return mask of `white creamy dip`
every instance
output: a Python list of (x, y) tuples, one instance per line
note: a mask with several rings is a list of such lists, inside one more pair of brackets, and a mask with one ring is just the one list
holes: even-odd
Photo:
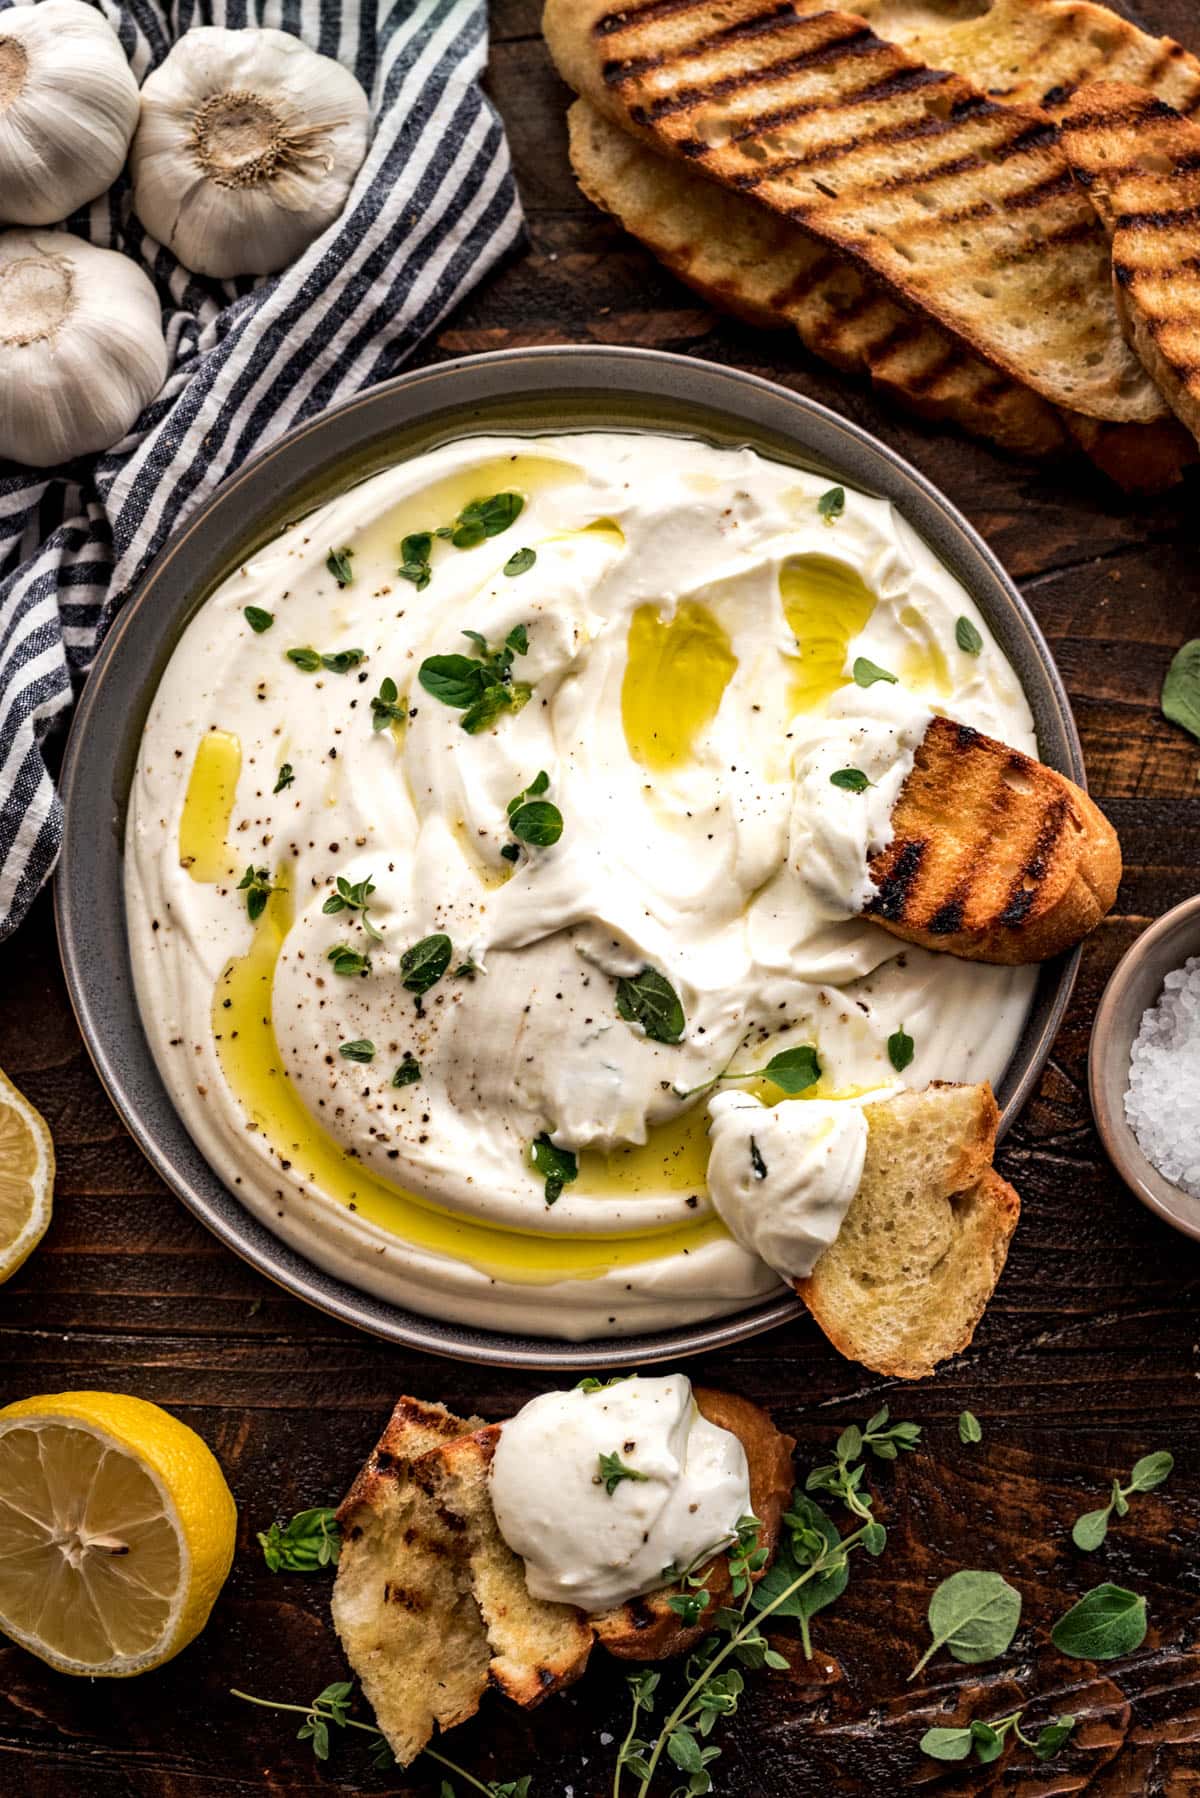
[[(707, 1106), (716, 1077), (757, 1070), (784, 1047), (813, 1045), (822, 1079), (784, 1110), (897, 1085), (885, 1044), (901, 1025), (916, 1045), (902, 1081), (1000, 1079), (1020, 1032), (1036, 976), (909, 948), (860, 917), (868, 853), (886, 842), (890, 807), (933, 707), (1032, 753), (1036, 747), (1025, 697), (966, 593), (887, 503), (847, 491), (844, 512), (828, 522), (816, 505), (828, 481), (755, 455), (681, 439), (597, 434), (458, 441), (365, 481), (282, 534), (230, 575), (198, 610), (167, 667), (146, 726), (129, 808), (125, 893), (142, 1020), (164, 1078), (196, 1141), (245, 1204), (284, 1239), (343, 1278), (414, 1309), (481, 1325), (576, 1338), (641, 1330), (733, 1311), (777, 1289), (777, 1275), (726, 1231), (707, 1194)], [(463, 708), (427, 691), (417, 673), (431, 657), (480, 657), (476, 632), (528, 701), (468, 733)], [(454, 525), (470, 502), (509, 492), (525, 501), (514, 523), (467, 548), (433, 535), (404, 579), (398, 572), (405, 538)], [(654, 1041), (617, 1000), (649, 967), (677, 994), (684, 1020), (679, 1041)], [(516, 841), (507, 812), (520, 794), (561, 814), (561, 836), (544, 847)], [(419, 996), (405, 954), (433, 936), (450, 939), (445, 972)], [(859, 656), (896, 676), (861, 687), (851, 677)], [(977, 656), (955, 644), (963, 616), (984, 635)], [(872, 783), (856, 792), (831, 781), (849, 767)], [(556, 1196), (545, 1175), (564, 1164), (577, 1173)], [(781, 1093), (761, 1080), (743, 1089), (774, 1103)], [(247, 868), (264, 909), (248, 916)]]
[(499, 1530), (510, 1548), (524, 1561), (528, 1589), (535, 1598), (571, 1604), (591, 1614), (669, 1584), (682, 1572), (733, 1541), (739, 1521), (751, 1512), (748, 1466), (743, 1446), (735, 1434), (708, 1421), (698, 1410), (687, 1377), (679, 1375), (623, 1379), (595, 1390), (551, 1391), (531, 1401), (503, 1426), (491, 1468), (490, 1491)]
[(862, 1177), (868, 1131), (863, 1106), (854, 1100), (820, 1101), (765, 1106), (748, 1092), (723, 1092), (709, 1102), (711, 1153), (707, 1180), (711, 1201), (733, 1238), (786, 1278), (807, 1277), (822, 1253), (835, 1239)]

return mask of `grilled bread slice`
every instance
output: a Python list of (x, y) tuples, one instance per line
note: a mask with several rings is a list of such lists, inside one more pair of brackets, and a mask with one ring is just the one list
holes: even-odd
[[(1057, 117), (1080, 84), (1099, 79), (1126, 81), (1149, 91), (1188, 114), (1200, 107), (1200, 61), (1174, 40), (1151, 35), (1107, 7), (1084, 0), (991, 0), (989, 5), (948, 5), (945, 0), (857, 0), (854, 8), (881, 35), (929, 66), (957, 71), (997, 99), (1039, 106)], [(800, 0), (806, 10), (820, 10), (824, 0)]]
[(894, 398), (926, 418), (946, 421), (1015, 452), (1038, 457), (1066, 451), (1070, 441), (1056, 410), (1033, 391), (973, 356), (933, 323), (906, 311), (855, 263), (794, 224), (655, 152), (580, 98), (569, 109), (570, 157), (584, 195), (614, 216), (678, 276), (710, 302), (759, 327), (793, 327), (807, 348), (846, 373), (868, 376)]
[(1097, 925), (1114, 903), (1121, 874), (1120, 847), (1114, 830), (1087, 794), (1065, 777), (1020, 752), (961, 724), (936, 715), (929, 725), (892, 812), (893, 841), (870, 861), (870, 875), (878, 891), (865, 913), (899, 938), (969, 959), (1011, 965), (1041, 961), (1072, 946)]
[[(738, 1436), (747, 1455), (753, 1513), (761, 1522), (758, 1545), (768, 1550), (768, 1558), (756, 1578), (766, 1571), (777, 1545), (782, 1517), (788, 1506), (795, 1482), (792, 1461), (795, 1440), (779, 1432), (765, 1411), (742, 1397), (698, 1386), (693, 1392), (699, 1409), (708, 1420)], [(696, 1625), (686, 1625), (670, 1607), (669, 1599), (680, 1590), (677, 1586), (657, 1591), (590, 1618), (598, 1640), (615, 1657), (642, 1661), (663, 1659), (688, 1651), (709, 1631), (708, 1614), (730, 1599), (730, 1579), (727, 1558), (721, 1555), (706, 1569), (704, 1587), (712, 1596), (703, 1616)]]
[(440, 1514), (411, 1474), (421, 1455), (472, 1428), (472, 1424), (437, 1405), (401, 1397), (381, 1438), (337, 1513), (344, 1538), (332, 1598), (333, 1620), (348, 1659), (400, 1764), (409, 1764), (428, 1742), (435, 1728), (447, 1730), (475, 1713), (487, 1685), (492, 1652), (471, 1585), (469, 1567), (460, 1550), (459, 1528)]
[(538, 1600), (528, 1592), (521, 1560), (508, 1548), (496, 1525), (488, 1487), (489, 1470), (501, 1427), (494, 1423), (437, 1447), (414, 1465), (413, 1477), (430, 1496), (440, 1515), (448, 1514), (462, 1527), (473, 1590), (492, 1650), (490, 1682), (516, 1703), (529, 1708), (576, 1680), (585, 1669), (594, 1638), (588, 1623), (575, 1607)]
[(568, 82), (619, 124), (726, 187), (753, 198), (855, 260), (901, 301), (932, 319), (968, 349), (1052, 402), (1091, 417), (1146, 422), (1166, 415), (1164, 403), (1122, 337), (1108, 282), (1097, 278), (1104, 254), (1103, 235), (1070, 177), (1052, 126), (1043, 113), (996, 103), (960, 76), (927, 68), (877, 36), (854, 14), (829, 10), (806, 18), (785, 0), (649, 0), (614, 10), (610, 0), (548, 0), (543, 24), (555, 60)]
[(1064, 149), (1075, 176), (1089, 196), (1111, 240), (1113, 279), (1119, 312), (1132, 345), (1182, 421), (1200, 438), (1200, 128), (1163, 102), (1129, 83), (1103, 81), (1078, 89), (1060, 125)]
[(946, 422), (1014, 453), (1038, 458), (1068, 452), (1073, 442), (1124, 491), (1158, 493), (1178, 483), (1184, 467), (1197, 456), (1195, 444), (1172, 416), (1147, 424), (1107, 424), (1056, 409), (1038, 395), (969, 353), (938, 326), (904, 309), (852, 260), (822, 244), (806, 231), (649, 148), (582, 99), (575, 100), (568, 113), (571, 163), (582, 190), (709, 303), (761, 328), (794, 328), (807, 349), (850, 375), (867, 376), (893, 400), (926, 419)]
[(862, 1180), (835, 1241), (821, 1256), (812, 1274), (794, 1287), (826, 1336), (843, 1355), (891, 1378), (920, 1379), (968, 1345), (1002, 1271), (1020, 1210), (1018, 1195), (991, 1167), (999, 1113), (989, 1085), (933, 1085), (865, 1108), (869, 1132)]

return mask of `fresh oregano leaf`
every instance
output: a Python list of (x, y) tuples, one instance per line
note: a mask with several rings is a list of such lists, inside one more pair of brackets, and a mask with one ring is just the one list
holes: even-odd
[(977, 1417), (969, 1410), (965, 1410), (959, 1414), (958, 1427), (960, 1441), (964, 1444), (976, 1444), (980, 1442), (983, 1434), (982, 1427)]
[(1099, 1548), (1105, 1540), (1112, 1505), (1081, 1514), (1076, 1520), (1072, 1528), (1072, 1540), (1077, 1548), (1088, 1553)]
[(478, 699), (484, 689), (484, 664), (460, 654), (449, 654), (430, 657), (423, 661), (418, 672), (418, 678), (422, 687), (434, 697), (455, 709), (465, 709)]
[(901, 1026), (887, 1039), (887, 1050), (889, 1059), (896, 1072), (903, 1072), (911, 1063), (914, 1057), (915, 1049), (914, 1039)]
[(846, 500), (845, 489), (841, 486), (835, 486), (822, 494), (817, 501), (817, 509), (820, 516), (830, 523), (844, 513)]
[(1126, 1491), (1145, 1492), (1151, 1490), (1164, 1482), (1173, 1470), (1175, 1457), (1168, 1451), (1158, 1451), (1140, 1458), (1134, 1465)]
[(403, 953), (400, 962), (401, 982), (407, 990), (419, 996), (425, 993), (442, 978), (448, 968), (452, 953), (451, 939), (443, 933), (436, 933), (421, 940)]
[(504, 575), (510, 577), (519, 576), (533, 567), (536, 561), (536, 552), (531, 548), (525, 547), (515, 552), (504, 565), (503, 570)]
[(984, 644), (981, 634), (972, 622), (965, 616), (961, 616), (956, 620), (955, 635), (957, 646), (965, 653), (976, 656), (982, 651)]
[(285, 653), (288, 660), (301, 671), (307, 673), (315, 673), (321, 668), (321, 655), (309, 645), (288, 649)]
[(852, 670), (852, 677), (860, 687), (868, 688), (880, 680), (891, 684), (897, 684), (898, 677), (862, 656), (855, 659)]
[(563, 819), (558, 807), (548, 801), (536, 799), (519, 806), (510, 818), (509, 826), (514, 836), (527, 844), (535, 846), (550, 846), (558, 841), (563, 832)]
[(682, 1037), (686, 1023), (683, 1007), (678, 994), (660, 971), (647, 964), (637, 976), (618, 979), (616, 998), (618, 1016), (624, 1021), (639, 1025), (649, 1039), (667, 1044), (677, 1043)]
[(548, 1134), (543, 1132), (530, 1144), (530, 1159), (534, 1168), (545, 1181), (544, 1196), (547, 1205), (553, 1205), (561, 1195), (565, 1185), (573, 1182), (577, 1178), (578, 1168), (577, 1158), (574, 1152), (554, 1144)]
[(1167, 719), (1180, 725), (1200, 740), (1200, 638), (1185, 643), (1173, 658), (1164, 681), (1161, 698), (1161, 709)]
[(811, 1045), (800, 1045), (774, 1055), (761, 1072), (786, 1094), (796, 1096), (818, 1082), (821, 1076), (821, 1069), (815, 1048)]
[(256, 634), (260, 634), (272, 627), (275, 615), (259, 607), (249, 605), (244, 608), (244, 615), (251, 628)]
[(339, 1044), (339, 1053), (343, 1058), (356, 1063), (370, 1063), (375, 1057), (375, 1045), (368, 1039), (356, 1039)]
[(1058, 1620), (1051, 1632), (1051, 1641), (1060, 1652), (1073, 1658), (1089, 1660), (1111, 1660), (1132, 1652), (1141, 1645), (1147, 1630), (1146, 1599), (1128, 1590), (1106, 1582), (1089, 1591)]
[(837, 788), (854, 793), (862, 793), (873, 784), (861, 770), (851, 767), (836, 771), (830, 778), (830, 784)]
[(1061, 1716), (1042, 1728), (1034, 1742), (1034, 1755), (1040, 1761), (1045, 1761), (1053, 1757), (1068, 1741), (1075, 1727), (1077, 1719), (1072, 1713)]
[(920, 1740), (920, 1750), (932, 1758), (945, 1762), (958, 1762), (967, 1759), (974, 1743), (971, 1726), (961, 1727), (938, 1727), (927, 1730)]
[(927, 1616), (934, 1641), (913, 1669), (909, 1679), (915, 1677), (939, 1649), (945, 1646), (954, 1658), (966, 1664), (977, 1664), (997, 1657), (1009, 1648), (1021, 1619), (1021, 1595), (997, 1572), (964, 1568), (941, 1583), (931, 1597)]
[(391, 1084), (395, 1089), (419, 1082), (421, 1075), (421, 1067), (419, 1061), (412, 1055), (411, 1051), (405, 1051), (403, 1058), (394, 1071)]
[(354, 551), (350, 548), (344, 547), (337, 550), (330, 550), (326, 560), (326, 566), (337, 581), (340, 588), (352, 584), (354, 578), (351, 561)]

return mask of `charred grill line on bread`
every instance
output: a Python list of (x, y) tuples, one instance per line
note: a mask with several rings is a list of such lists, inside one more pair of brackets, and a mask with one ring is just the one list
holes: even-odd
[(856, 259), (907, 303), (930, 315), (966, 347), (1057, 403), (1096, 417), (1145, 420), (1164, 416), (1162, 402), (1122, 339), (1108, 287), (1100, 281), (1101, 234), (1073, 184), (1045, 116), (995, 103), (958, 76), (921, 67), (850, 15), (827, 10), (812, 15), (765, 0), (692, 0), (665, 13), (655, 7), (612, 10), (601, 0), (547, 0), (546, 32), (559, 66), (575, 87), (619, 122), (727, 187), (745, 193)]
[(913, 767), (892, 810), (893, 840), (870, 861), (870, 873), (878, 891), (865, 912), (891, 933), (928, 948), (984, 961), (1011, 965), (1039, 961), (1073, 946), (1098, 923), (1115, 901), (1122, 861), (1115, 832), (1086, 793), (1053, 769), (960, 723), (935, 715), (915, 755)]
[(1063, 118), (1063, 146), (1073, 169), (1111, 239), (1112, 267), (1119, 313), (1132, 344), (1185, 425), (1200, 437), (1200, 128), (1159, 99), (1125, 83), (1106, 81), (1080, 88)]
[(1159, 491), (1178, 482), (1183, 465), (1195, 458), (1195, 445), (1173, 416), (1149, 425), (1103, 425), (1058, 411), (1033, 391), (975, 356), (931, 321), (903, 308), (854, 262), (796, 225), (655, 151), (601, 113), (585, 98), (573, 103), (568, 114), (572, 166), (585, 196), (607, 211), (706, 301), (759, 328), (793, 328), (807, 348), (849, 375), (870, 377), (887, 395), (925, 419), (944, 421), (1024, 456), (1068, 454), (1074, 441), (1109, 477), (1128, 490)]
[[(880, 34), (925, 63), (963, 74), (994, 98), (1040, 107), (1057, 116), (1082, 84), (1101, 79), (1117, 79), (1153, 92), (1188, 116), (1200, 109), (1200, 61), (1176, 41), (1154, 36), (1108, 8), (1088, 0), (993, 0), (980, 14), (955, 18), (939, 0), (858, 0), (854, 9)], [(804, 10), (817, 10), (822, 0), (797, 0)]]

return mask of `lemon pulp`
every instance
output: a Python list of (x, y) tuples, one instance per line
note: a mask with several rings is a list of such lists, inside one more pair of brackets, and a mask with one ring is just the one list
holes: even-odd
[(43, 1118), (0, 1072), (0, 1281), (7, 1279), (20, 1267), (41, 1238), (50, 1222), (55, 1161), (51, 1136)]

